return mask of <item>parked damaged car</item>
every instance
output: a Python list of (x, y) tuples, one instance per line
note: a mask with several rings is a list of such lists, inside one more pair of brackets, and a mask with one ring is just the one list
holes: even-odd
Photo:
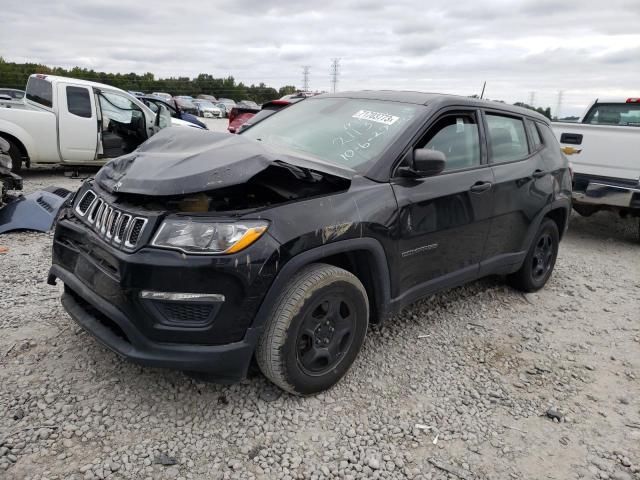
[(379, 324), (420, 297), (491, 274), (505, 274), (510, 284), (527, 292), (541, 289), (550, 277), (570, 212), (571, 180), (567, 162), (544, 117), (529, 110), (469, 98), (410, 92), (358, 92), (316, 96), (290, 106), (236, 136), (188, 129), (161, 131), (130, 154), (111, 161), (81, 187), (71, 204), (62, 210), (55, 232), (49, 283), (64, 282), (63, 305), (76, 322), (119, 355), (143, 364), (178, 369), (221, 382), (235, 382), (244, 378), (253, 358), (269, 380), (293, 394), (311, 394), (331, 387), (348, 371), (359, 353), (369, 324)]
[(71, 197), (71, 192), (63, 188), (57, 187), (49, 187), (24, 196), (19, 193), (23, 186), (22, 178), (12, 171), (12, 159), (10, 155), (10, 143), (0, 137), (0, 234), (15, 230), (35, 230), (45, 232), (50, 230), (61, 207), (67, 199)]
[(12, 160), (9, 153), (10, 149), (10, 145), (7, 141), (0, 137), (0, 209), (9, 202), (10, 202), (9, 191), (18, 190), (22, 190), (22, 179), (16, 174), (12, 172)]

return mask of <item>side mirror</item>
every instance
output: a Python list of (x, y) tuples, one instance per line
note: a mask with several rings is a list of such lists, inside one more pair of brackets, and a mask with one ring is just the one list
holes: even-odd
[(439, 174), (445, 169), (446, 163), (446, 155), (441, 151), (429, 149), (417, 149), (409, 152), (405, 158), (405, 163), (412, 166), (404, 166), (399, 168), (398, 172), (401, 176), (415, 178), (435, 176)]
[(425, 177), (438, 175), (443, 171), (446, 165), (446, 157), (444, 153), (438, 150), (426, 149), (416, 149), (414, 152), (413, 165), (413, 169), (421, 176)]

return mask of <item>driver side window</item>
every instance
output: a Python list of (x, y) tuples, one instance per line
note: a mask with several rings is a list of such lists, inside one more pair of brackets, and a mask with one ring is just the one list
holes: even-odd
[(142, 112), (138, 107), (138, 106), (125, 97), (111, 92), (101, 92), (99, 95), (99, 100), (103, 118), (103, 122), (107, 128), (109, 121), (114, 121), (123, 124), (131, 124), (138, 119), (142, 117)]
[(471, 113), (452, 113), (444, 116), (437, 121), (418, 144), (416, 148), (422, 148), (436, 150), (442, 152), (445, 157), (445, 172), (464, 169), (479, 166), (481, 162), (479, 130), (475, 115)]

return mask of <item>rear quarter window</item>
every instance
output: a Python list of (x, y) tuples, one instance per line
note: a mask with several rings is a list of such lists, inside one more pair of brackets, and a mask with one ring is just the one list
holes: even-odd
[(53, 93), (52, 84), (43, 78), (34, 77), (30, 77), (27, 84), (26, 91), (26, 95), (27, 99), (50, 108), (52, 107), (52, 101)]

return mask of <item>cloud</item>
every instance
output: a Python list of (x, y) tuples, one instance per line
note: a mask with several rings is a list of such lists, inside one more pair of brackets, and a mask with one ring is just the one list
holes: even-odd
[(262, 82), (277, 87), (287, 84), (301, 85), (302, 65), (311, 65), (310, 86), (314, 89), (329, 89), (330, 58), (341, 57), (340, 90), (386, 88), (437, 91), (464, 94), (477, 93), (486, 79), (488, 96), (509, 101), (527, 101), (534, 91), (537, 105), (556, 107), (558, 91), (562, 90), (565, 113), (576, 113), (594, 97), (637, 95), (637, 73), (640, 69), (640, 3), (636, 0), (608, 0), (606, 10), (599, 0), (465, 0), (397, 0), (390, 2), (383, 0), (299, 0), (224, 0), (175, 3), (167, 0), (52, 1), (48, 0), (4, 0), (0, 38), (0, 55), (9, 60), (35, 62), (66, 67), (78, 66), (113, 72), (152, 72), (161, 77), (192, 76), (205, 72), (220, 77), (231, 75), (247, 84)]

